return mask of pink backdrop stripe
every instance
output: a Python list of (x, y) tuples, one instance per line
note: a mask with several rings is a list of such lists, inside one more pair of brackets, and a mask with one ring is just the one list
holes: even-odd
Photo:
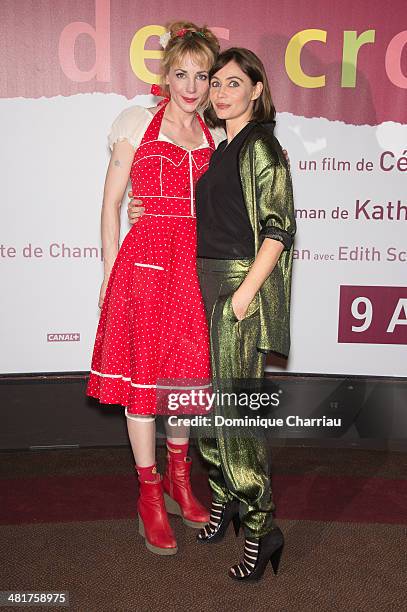
[[(29, 98), (64, 96), (93, 92), (118, 93), (130, 98), (149, 91), (150, 86), (132, 71), (129, 52), (132, 39), (137, 31), (147, 25), (162, 25), (175, 18), (184, 18), (220, 29), (223, 47), (233, 45), (246, 46), (257, 52), (264, 61), (270, 77), (277, 109), (308, 117), (320, 116), (349, 123), (374, 125), (386, 121), (407, 122), (407, 32), (400, 19), (405, 10), (405, 0), (358, 2), (351, 0), (334, 1), (320, 0), (253, 0), (249, 3), (236, 0), (217, 1), (179, 0), (141, 2), (132, 0), (3, 0), (0, 5), (0, 96), (4, 98), (24, 97)], [(294, 83), (288, 74), (285, 59), (287, 46), (296, 34), (305, 30), (323, 30), (304, 45), (300, 54), (300, 67), (306, 76), (325, 78), (325, 86), (310, 88)], [(349, 56), (343, 53), (344, 31), (354, 31), (356, 37), (367, 31), (366, 38), (370, 40), (361, 46), (358, 53), (355, 86), (341, 85), (344, 72), (350, 75)], [(158, 59), (146, 59), (146, 67), (157, 73)], [(290, 46), (288, 62), (295, 65), (296, 43)], [(148, 49), (158, 49), (158, 40), (155, 36), (147, 42)]]

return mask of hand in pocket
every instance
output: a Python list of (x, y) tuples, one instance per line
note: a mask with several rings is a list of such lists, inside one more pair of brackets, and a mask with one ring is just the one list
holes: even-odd
[(240, 321), (246, 316), (250, 302), (251, 301), (247, 302), (247, 300), (241, 298), (237, 291), (232, 295), (231, 304), (233, 312), (237, 320)]

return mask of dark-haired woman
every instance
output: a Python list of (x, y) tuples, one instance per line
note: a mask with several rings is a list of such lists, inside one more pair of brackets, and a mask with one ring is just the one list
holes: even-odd
[[(197, 183), (196, 192), (198, 231), (198, 274), (210, 330), (211, 362), (214, 391), (231, 391), (236, 381), (258, 381), (263, 377), (266, 354), (274, 351), (287, 357), (290, 344), (289, 328), (292, 249), (295, 227), (291, 179), (287, 162), (279, 143), (273, 133), (275, 112), (264, 67), (258, 57), (248, 49), (232, 48), (220, 54), (209, 74), (211, 107), (205, 112), (206, 123), (212, 127), (226, 127), (227, 138), (212, 155), (208, 170)], [(199, 543), (220, 542), (232, 520), (236, 531), (243, 524), (246, 537), (243, 560), (230, 569), (229, 575), (236, 580), (249, 581), (261, 578), (269, 559), (276, 573), (284, 543), (283, 534), (273, 521), (274, 505), (271, 492), (269, 448), (262, 431), (238, 431), (217, 425), (210, 434), (198, 439), (199, 450), (209, 466), (209, 481), (213, 496), (210, 521), (197, 535)], [(221, 402), (215, 408), (213, 415), (237, 416), (238, 410)]]
[[(226, 126), (227, 138), (213, 154), (208, 170), (197, 183), (196, 195), (198, 227), (198, 273), (210, 328), (212, 373), (215, 391), (229, 390), (236, 380), (252, 382), (263, 378), (266, 354), (272, 351), (288, 356), (290, 341), (289, 327), (292, 248), (295, 226), (291, 180), (286, 158), (273, 132), (275, 112), (264, 67), (258, 57), (248, 49), (233, 48), (221, 53), (210, 72), (210, 107), (204, 115), (208, 126)], [(229, 522), (233, 520), (236, 528), (242, 523), (246, 538), (243, 560), (231, 568), (230, 577), (244, 581), (261, 578), (269, 559), (276, 573), (284, 543), (282, 532), (273, 522), (274, 505), (271, 492), (269, 448), (261, 431), (228, 431), (225, 426), (214, 427), (215, 437), (202, 437), (198, 440), (201, 453), (209, 465), (209, 480), (213, 495), (210, 523), (198, 533), (198, 542), (215, 542), (222, 538)], [(239, 411), (221, 403), (215, 407), (215, 414), (239, 415)]]

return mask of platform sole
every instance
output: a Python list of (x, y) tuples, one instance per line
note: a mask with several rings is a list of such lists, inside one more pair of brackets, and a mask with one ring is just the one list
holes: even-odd
[(210, 521), (200, 522), (192, 521), (186, 518), (182, 515), (182, 511), (180, 505), (166, 493), (164, 493), (164, 498), (166, 509), (169, 514), (176, 515), (180, 516), (185, 524), (190, 527), (197, 529), (201, 528)]
[(144, 539), (146, 548), (153, 553), (163, 556), (168, 556), (175, 555), (178, 551), (178, 547), (172, 548), (163, 548), (152, 545), (148, 540), (145, 534), (144, 523), (139, 515), (139, 533)]

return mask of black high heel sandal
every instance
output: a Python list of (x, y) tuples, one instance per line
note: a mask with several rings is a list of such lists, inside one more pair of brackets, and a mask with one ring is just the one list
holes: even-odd
[(210, 522), (201, 529), (197, 535), (197, 541), (200, 543), (211, 543), (220, 542), (224, 537), (230, 522), (233, 521), (234, 530), (237, 537), (240, 529), (239, 504), (237, 501), (233, 500), (224, 504), (212, 501), (210, 516)]
[(244, 556), (243, 561), (232, 567), (229, 572), (229, 576), (238, 581), (256, 581), (261, 579), (269, 560), (276, 576), (284, 546), (284, 535), (276, 525), (272, 531), (259, 539), (248, 537), (245, 541)]

